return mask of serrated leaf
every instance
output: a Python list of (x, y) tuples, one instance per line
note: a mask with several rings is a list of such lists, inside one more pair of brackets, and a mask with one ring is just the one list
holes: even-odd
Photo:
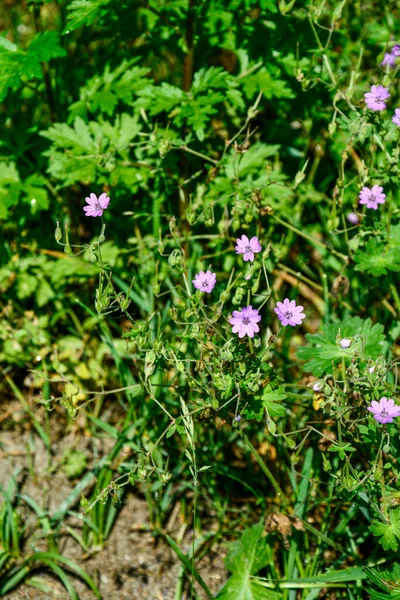
[(31, 208), (36, 211), (37, 209), (46, 210), (49, 206), (49, 197), (43, 177), (38, 174), (33, 174), (24, 181), (22, 188), (23, 195), (22, 196), (22, 201), (30, 204)]
[(265, 409), (267, 409), (268, 413), (271, 418), (278, 418), (284, 416), (286, 413), (286, 408), (280, 403), (288, 397), (284, 392), (283, 386), (279, 386), (275, 391), (270, 384), (264, 389), (262, 396), (262, 404)]
[(382, 539), (379, 540), (385, 550), (392, 550), (396, 552), (398, 548), (398, 540), (400, 540), (400, 507), (399, 507), (390, 511), (388, 517), (388, 522), (383, 522), (375, 521), (370, 525), (370, 529), (374, 535), (378, 536)]
[(18, 203), (19, 198), (22, 187), (21, 186), (19, 175), (14, 162), (9, 163), (2, 161), (0, 164), (0, 219), (6, 219), (8, 215), (8, 209), (12, 206)]
[(74, 450), (68, 450), (65, 454), (67, 458), (66, 462), (64, 463), (62, 467), (64, 471), (68, 478), (72, 479), (78, 477), (85, 471), (87, 463), (87, 457), (83, 452)]
[(268, 549), (264, 535), (263, 523), (260, 523), (248, 529), (246, 529), (242, 535), (241, 539), (231, 544), (225, 562), (227, 569), (234, 573), (228, 581), (219, 592), (216, 597), (220, 600), (231, 600), (233, 597), (236, 600), (265, 600), (281, 598), (281, 594), (269, 588), (262, 585), (257, 579), (251, 577), (261, 570), (268, 562)]
[(5, 98), (10, 87), (17, 88), (21, 86), (21, 78), (25, 77), (28, 79), (42, 79), (42, 71), (41, 62), (47, 62), (54, 58), (65, 56), (66, 54), (65, 50), (60, 46), (58, 33), (51, 31), (42, 33), (38, 33), (33, 40), (26, 52), (21, 50), (4, 37), (0, 37), (0, 101)]
[(339, 331), (342, 338), (353, 338), (360, 335), (365, 357), (377, 358), (382, 351), (382, 345), (384, 341), (383, 325), (379, 324), (372, 324), (371, 319), (363, 320), (358, 317), (352, 317), (347, 314), (342, 321), (324, 326), (324, 331), (320, 334), (306, 334), (308, 345), (298, 349), (297, 354), (298, 358), (308, 361), (303, 368), (317, 377), (320, 377), (332, 371), (332, 364), (340, 363), (343, 360), (348, 363), (352, 358), (357, 345), (354, 342), (351, 347), (346, 349), (342, 349), (337, 342), (337, 338)]
[(400, 247), (392, 247), (386, 248), (385, 244), (379, 241), (375, 238), (370, 238), (367, 243), (364, 250), (359, 249), (353, 258), (357, 264), (355, 270), (364, 271), (376, 276), (382, 275), (386, 274), (388, 270), (393, 271), (400, 271)]
[(164, 82), (159, 86), (149, 85), (138, 92), (138, 97), (137, 105), (146, 109), (150, 115), (156, 115), (163, 111), (170, 112), (175, 107), (179, 105), (186, 100), (186, 94), (179, 88)]
[(263, 67), (255, 73), (246, 76), (243, 80), (243, 87), (245, 95), (250, 99), (254, 98), (261, 90), (267, 99), (278, 98), (294, 98), (295, 96), (294, 92), (288, 87), (286, 82), (278, 77), (270, 74), (266, 67)]
[(54, 31), (45, 31), (47, 32), (37, 34), (30, 45), (21, 64), (21, 75), (25, 75), (29, 79), (34, 77), (40, 79), (42, 78), (42, 70), (41, 63), (50, 61), (52, 59), (66, 56), (66, 51), (61, 47), (58, 33)]
[(400, 600), (400, 566), (398, 563), (394, 563), (390, 569), (383, 570), (375, 568), (365, 568), (366, 574), (370, 582), (372, 583), (383, 592), (372, 589), (367, 590), (370, 595), (371, 600)]
[(63, 33), (66, 34), (82, 26), (88, 26), (94, 23), (95, 20), (99, 18), (101, 11), (107, 7), (111, 0), (73, 0), (68, 7), (68, 12), (67, 25)]
[(87, 124), (79, 117), (77, 117), (74, 122), (74, 126), (71, 127), (64, 123), (57, 123), (52, 126), (46, 131), (41, 131), (39, 134), (53, 141), (58, 148), (66, 148), (82, 150), (92, 153), (96, 152), (96, 147), (95, 140), (92, 138), (90, 130)]

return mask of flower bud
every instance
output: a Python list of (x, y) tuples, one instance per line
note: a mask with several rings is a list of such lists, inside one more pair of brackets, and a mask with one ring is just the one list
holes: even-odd
[(224, 302), (228, 300), (230, 296), (230, 294), (229, 292), (225, 290), (220, 295), (220, 301)]
[(59, 226), (59, 222), (57, 222), (57, 224), (55, 232), (55, 238), (56, 242), (60, 242), (60, 241), (62, 238), (62, 232), (60, 227)]
[(94, 251), (94, 246), (92, 245), (90, 245), (89, 250), (89, 258), (90, 262), (95, 263), (97, 262), (97, 257)]
[(192, 225), (195, 223), (196, 219), (196, 213), (192, 211), (187, 211), (186, 214), (186, 218), (189, 224)]
[(158, 149), (161, 158), (162, 158), (168, 153), (170, 146), (170, 144), (168, 140), (164, 139), (162, 139), (159, 144)]
[(105, 234), (105, 229), (106, 225), (104, 224), (103, 223), (100, 235), (98, 236), (98, 240), (97, 240), (99, 244), (103, 243), (105, 241), (105, 237), (104, 232)]
[(121, 294), (120, 299), (120, 307), (122, 311), (126, 311), (128, 308), (130, 304), (130, 299)]

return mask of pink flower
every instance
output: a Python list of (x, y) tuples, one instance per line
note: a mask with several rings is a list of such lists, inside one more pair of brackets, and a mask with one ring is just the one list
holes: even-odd
[(349, 348), (351, 346), (352, 340), (345, 338), (343, 338), (339, 343), (339, 344), (343, 350), (344, 349)]
[(377, 210), (379, 204), (385, 203), (386, 196), (383, 192), (383, 187), (375, 185), (370, 189), (366, 187), (363, 187), (359, 195), (359, 204), (366, 204), (367, 208)]
[(103, 212), (108, 206), (110, 201), (110, 197), (107, 197), (106, 193), (102, 193), (98, 198), (94, 193), (90, 193), (90, 197), (86, 197), (85, 200), (89, 206), (84, 206), (83, 209), (87, 216), (95, 217), (102, 216)]
[(287, 297), (283, 302), (277, 302), (276, 308), (274, 310), (276, 313), (283, 326), (291, 325), (292, 326), (300, 325), (305, 317), (302, 306), (296, 306), (295, 300), (290, 301)]
[(400, 108), (396, 108), (395, 110), (395, 114), (392, 118), (392, 122), (396, 124), (398, 126), (400, 126)]
[(244, 261), (254, 261), (254, 253), (259, 253), (262, 249), (257, 236), (253, 236), (250, 240), (246, 235), (242, 235), (242, 237), (237, 239), (237, 245), (235, 248), (237, 254), (243, 254)]
[(391, 53), (385, 53), (384, 56), (384, 58), (381, 63), (380, 63), (382, 67), (388, 66), (390, 68), (395, 68), (396, 64), (396, 57)]
[(372, 401), (370, 406), (366, 409), (372, 413), (375, 419), (375, 420), (383, 424), (393, 422), (393, 418), (400, 416), (400, 406), (396, 405), (393, 399), (387, 399), (386, 397), (382, 397), (379, 401), (379, 403), (376, 401)]
[(395, 57), (399, 57), (400, 55), (400, 45), (398, 44), (396, 44), (392, 49), (391, 51), (392, 53)]
[(364, 94), (366, 104), (371, 110), (378, 111), (384, 110), (387, 107), (385, 102), (390, 96), (388, 89), (380, 85), (372, 85), (370, 92)]
[(253, 339), (255, 333), (259, 332), (259, 327), (257, 324), (261, 319), (258, 309), (252, 309), (251, 304), (247, 307), (243, 308), (239, 311), (233, 311), (232, 316), (229, 320), (229, 324), (233, 325), (232, 332), (234, 333), (238, 333), (239, 338), (242, 338), (246, 335)]
[(359, 219), (358, 215), (354, 212), (349, 212), (346, 216), (348, 222), (354, 225), (355, 225), (359, 223)]
[(195, 288), (203, 292), (210, 293), (216, 285), (216, 274), (208, 270), (206, 272), (202, 271), (195, 275), (195, 279), (192, 282)]

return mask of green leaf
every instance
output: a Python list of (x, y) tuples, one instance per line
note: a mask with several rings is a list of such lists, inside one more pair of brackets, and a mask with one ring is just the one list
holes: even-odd
[(108, 4), (110, 4), (111, 0), (73, 0), (68, 7), (68, 12), (67, 25), (63, 33), (66, 34), (80, 27), (90, 25), (99, 18), (102, 9), (107, 8)]
[(268, 413), (271, 418), (278, 418), (284, 416), (286, 413), (286, 408), (280, 403), (288, 397), (284, 392), (283, 386), (279, 386), (276, 390), (269, 383), (264, 389), (262, 396), (262, 404), (265, 409), (267, 409)]
[[(332, 364), (340, 363), (343, 360), (348, 363), (353, 357), (356, 349), (360, 352), (362, 349), (365, 357), (377, 358), (382, 351), (382, 346), (385, 338), (383, 333), (384, 329), (382, 324), (377, 324), (373, 325), (371, 319), (362, 320), (361, 318), (347, 315), (341, 322), (328, 324), (324, 328), (324, 332), (320, 334), (306, 334), (308, 345), (297, 350), (297, 354), (298, 358), (308, 361), (305, 365), (305, 370), (310, 372), (318, 378), (332, 371)], [(342, 349), (339, 345), (338, 338), (354, 338), (355, 335), (361, 343), (357, 343), (354, 339), (352, 346), (346, 349)]]
[(371, 600), (400, 600), (400, 564), (394, 563), (390, 569), (383, 570), (375, 568), (367, 568), (365, 569), (368, 580), (383, 592), (372, 589), (367, 590), (370, 595)]
[(287, 83), (281, 79), (280, 80), (278, 75), (272, 76), (265, 66), (263, 67), (255, 73), (247, 75), (244, 79), (243, 84), (244, 92), (248, 99), (253, 99), (261, 90), (267, 99), (278, 98), (294, 98), (295, 95), (291, 89), (287, 87)]
[(366, 245), (365, 250), (358, 250), (354, 257), (355, 262), (357, 263), (356, 270), (367, 272), (377, 276), (386, 274), (388, 270), (393, 271), (400, 271), (400, 247), (392, 247), (386, 248), (386, 246), (375, 238), (370, 238)]
[(55, 295), (53, 290), (47, 280), (41, 277), (38, 287), (36, 291), (36, 301), (39, 307), (45, 306)]
[(79, 451), (73, 451), (67, 450), (65, 453), (66, 461), (63, 465), (63, 469), (68, 478), (72, 479), (78, 477), (85, 471), (87, 464), (87, 457), (83, 452)]
[(374, 535), (378, 536), (382, 539), (379, 540), (385, 550), (392, 550), (396, 552), (398, 549), (398, 540), (400, 540), (400, 507), (399, 507), (390, 511), (388, 517), (388, 521), (386, 522), (373, 521), (370, 527), (370, 529)]
[(42, 79), (42, 70), (41, 63), (46, 62), (54, 58), (62, 57), (66, 55), (65, 50), (60, 46), (58, 33), (54, 31), (48, 31), (36, 35), (26, 52), (21, 50), (4, 37), (0, 37), (0, 101), (4, 99), (10, 87), (17, 88), (21, 86), (21, 78), (25, 77), (28, 79)]
[[(124, 113), (115, 119), (114, 125), (108, 121), (91, 121), (87, 123), (80, 117), (76, 117), (72, 128), (63, 122), (55, 124), (45, 131), (39, 133), (53, 142), (53, 146), (43, 154), (50, 158), (48, 172), (54, 177), (62, 181), (62, 186), (67, 186), (76, 182), (91, 183), (95, 181), (102, 183), (109, 180), (111, 172), (115, 171), (117, 164), (117, 153), (125, 159), (131, 141), (140, 131), (138, 117)], [(113, 176), (113, 184), (118, 183)]]
[(22, 188), (22, 201), (30, 204), (32, 210), (36, 211), (37, 209), (42, 210), (48, 209), (50, 202), (44, 178), (38, 174), (33, 174), (24, 181)]
[(163, 111), (170, 112), (175, 107), (186, 101), (186, 94), (179, 88), (164, 82), (159, 86), (150, 85), (138, 92), (139, 99), (136, 104), (148, 110), (150, 115), (156, 115)]
[(66, 56), (66, 52), (60, 45), (59, 36), (57, 32), (53, 31), (48, 31), (46, 32), (37, 34), (30, 45), (21, 64), (21, 75), (25, 75), (28, 79), (32, 79), (34, 77), (40, 79), (42, 78), (42, 70), (41, 63), (48, 62), (52, 59)]
[(219, 592), (216, 597), (220, 600), (231, 600), (233, 597), (236, 600), (267, 600), (280, 598), (281, 594), (272, 590), (256, 579), (251, 577), (265, 567), (269, 560), (269, 555), (268, 548), (264, 534), (263, 524), (260, 523), (250, 528), (245, 530), (240, 540), (236, 541), (231, 545), (225, 562), (227, 569), (233, 573), (232, 577), (228, 581)]
[(23, 53), (19, 51), (17, 46), (4, 37), (0, 37), (0, 101), (4, 100), (10, 87), (19, 87), (20, 85), (19, 65), (23, 59)]
[(74, 122), (74, 126), (70, 127), (64, 123), (57, 123), (45, 131), (41, 131), (39, 134), (53, 141), (57, 147), (64, 148), (77, 149), (93, 153), (96, 152), (96, 146), (95, 141), (92, 136), (88, 125), (81, 118), (77, 117)]

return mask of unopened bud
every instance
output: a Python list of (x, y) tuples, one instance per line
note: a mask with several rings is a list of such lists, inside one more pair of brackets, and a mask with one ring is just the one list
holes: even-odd
[(56, 242), (59, 242), (62, 238), (62, 232), (60, 227), (59, 226), (59, 222), (57, 222), (57, 224), (55, 232), (55, 238)]
[(105, 234), (105, 229), (106, 225), (104, 224), (103, 223), (100, 235), (98, 236), (98, 240), (97, 240), (99, 244), (104, 242), (105, 241), (105, 237), (104, 232)]
[(187, 211), (186, 216), (186, 218), (189, 224), (192, 225), (195, 223), (196, 219), (196, 213), (192, 211)]

